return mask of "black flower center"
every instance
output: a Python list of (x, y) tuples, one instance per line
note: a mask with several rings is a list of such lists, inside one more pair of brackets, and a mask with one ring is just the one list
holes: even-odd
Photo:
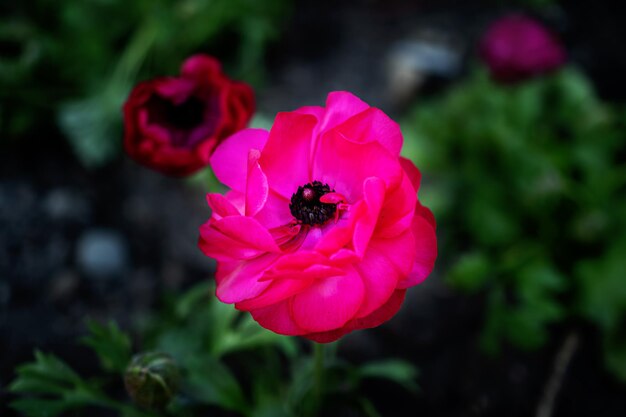
[(323, 184), (319, 181), (315, 181), (298, 187), (297, 191), (292, 195), (289, 207), (292, 215), (303, 224), (311, 225), (322, 224), (334, 216), (336, 209), (336, 204), (321, 203), (319, 198), (328, 193), (333, 192), (327, 184)]
[(203, 120), (205, 105), (200, 99), (194, 96), (190, 96), (187, 100), (177, 105), (155, 94), (149, 100), (147, 104), (149, 111), (148, 115), (150, 123), (157, 123), (172, 128), (180, 130), (190, 130), (201, 124)]

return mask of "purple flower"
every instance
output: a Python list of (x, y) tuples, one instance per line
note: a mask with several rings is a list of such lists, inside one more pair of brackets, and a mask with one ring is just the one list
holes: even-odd
[(510, 15), (499, 19), (492, 24), (484, 35), (480, 43), (480, 55), (489, 68), (492, 77), (499, 82), (512, 83), (554, 70), (562, 66), (566, 59), (566, 55), (563, 47), (555, 35), (540, 23), (528, 17), (520, 15)]

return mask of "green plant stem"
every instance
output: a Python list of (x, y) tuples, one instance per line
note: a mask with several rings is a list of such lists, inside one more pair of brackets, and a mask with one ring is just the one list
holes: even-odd
[(324, 369), (325, 344), (317, 343), (314, 342), (314, 385), (313, 390), (315, 402), (315, 407), (318, 412), (321, 408), (323, 397)]

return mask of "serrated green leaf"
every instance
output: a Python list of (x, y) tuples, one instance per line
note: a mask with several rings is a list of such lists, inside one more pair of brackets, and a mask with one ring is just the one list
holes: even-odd
[[(19, 366), (16, 371), (18, 376), (9, 387), (10, 391), (27, 397), (16, 399), (10, 406), (29, 417), (52, 417), (67, 410), (74, 409), (89, 405), (105, 406), (113, 403), (101, 392), (98, 387), (85, 381), (61, 360), (53, 355), (35, 351), (35, 361)], [(48, 398), (42, 398), (38, 396), (43, 395)]]
[(87, 326), (91, 334), (80, 339), (82, 343), (92, 348), (96, 353), (104, 370), (111, 372), (120, 373), (124, 371), (130, 360), (131, 356), (131, 344), (129, 336), (120, 330), (113, 321), (109, 321), (108, 324), (104, 325), (92, 320), (87, 320)]
[(11, 392), (29, 392), (18, 390), (25, 386), (36, 386), (41, 390), (47, 385), (51, 385), (60, 387), (81, 384), (83, 381), (69, 366), (52, 354), (46, 354), (39, 351), (35, 351), (35, 361), (18, 366), (16, 370), (18, 377), (10, 387)]

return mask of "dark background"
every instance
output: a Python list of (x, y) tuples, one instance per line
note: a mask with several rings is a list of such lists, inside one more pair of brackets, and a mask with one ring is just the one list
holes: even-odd
[[(165, 177), (138, 166), (122, 154), (100, 167), (85, 169), (57, 126), (53, 115), (55, 100), (50, 108), (35, 107), (37, 119), (19, 135), (1, 128), (0, 165), (0, 415), (12, 415), (5, 405), (10, 395), (3, 390), (14, 377), (14, 366), (30, 359), (34, 348), (55, 353), (86, 375), (95, 371), (94, 356), (74, 340), (85, 332), (84, 318), (113, 319), (127, 329), (158, 306), (163, 292), (181, 290), (210, 277), (215, 265), (196, 248), (198, 226), (210, 216), (200, 186)], [(387, 384), (367, 384), (366, 389), (383, 416), (526, 416), (534, 413), (553, 369), (553, 363), (567, 336), (570, 322), (554, 327), (549, 345), (537, 351), (524, 353), (507, 347), (499, 357), (487, 357), (477, 348), (477, 335), (481, 329), (484, 298), (457, 294), (444, 285), (437, 270), (445, 270), (446, 254), (440, 253), (435, 275), (411, 292), (400, 314), (381, 328), (345, 338), (340, 354), (356, 362), (378, 357), (404, 357), (419, 366), (421, 393), (416, 399)], [(387, 60), (394, 45), (429, 28), (445, 33), (460, 49), (467, 64), (474, 59), (475, 43), (489, 21), (508, 10), (527, 10), (525, 5), (491, 1), (361, 1), (303, 0), (294, 2), (290, 16), (283, 20), (279, 37), (269, 45), (264, 58), (265, 79), (258, 91), (258, 109), (266, 116), (308, 104), (322, 104), (328, 91), (346, 89), (396, 117), (403, 108), (389, 93)], [(558, 31), (568, 49), (571, 61), (582, 68), (592, 81), (603, 99), (622, 104), (626, 96), (626, 48), (622, 47), (626, 32), (618, 1), (575, 1), (564, 1), (545, 10), (541, 17)], [(626, 408), (626, 386), (605, 372), (594, 328), (582, 326), (577, 348), (557, 400), (553, 416), (621, 416)], [(35, 11), (9, 2), (0, 6), (3, 22)], [(28, 108), (22, 98), (5, 92), (0, 95), (3, 102), (0, 120), (6, 122), (12, 103)], [(446, 88), (453, 80), (435, 84), (432, 95)], [(12, 54), (11, 44), (0, 43), (1, 54)], [(228, 54), (218, 45), (213, 45), (208, 52)]]

